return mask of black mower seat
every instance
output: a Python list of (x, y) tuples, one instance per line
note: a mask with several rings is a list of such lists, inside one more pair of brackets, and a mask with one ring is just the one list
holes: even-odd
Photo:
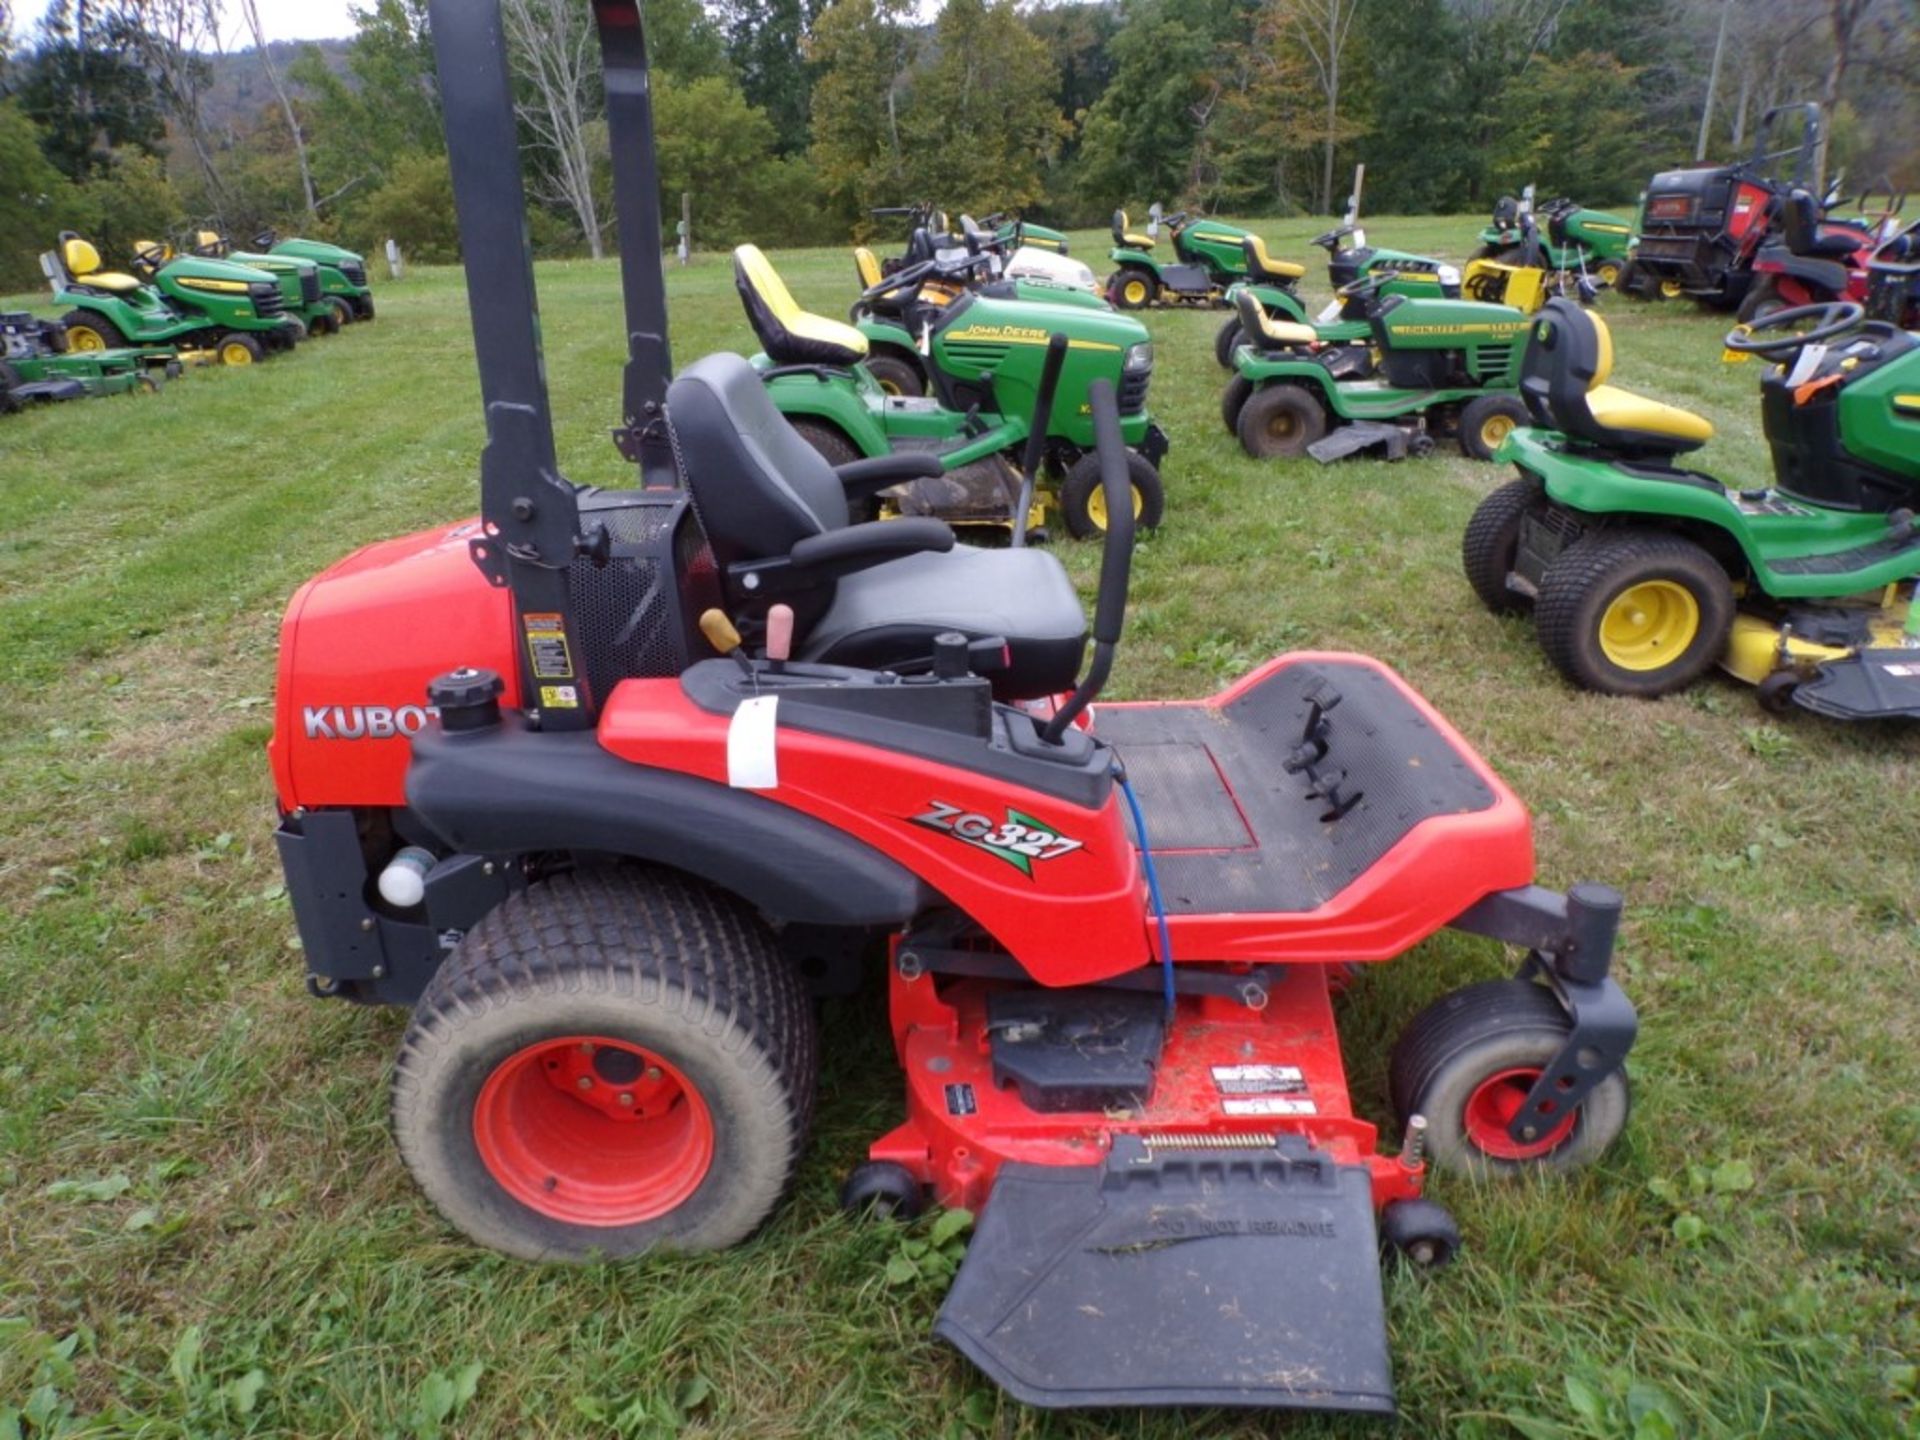
[(1314, 344), (1319, 338), (1318, 332), (1310, 325), (1276, 319), (1269, 314), (1256, 295), (1242, 288), (1234, 296), (1243, 331), (1260, 349), (1286, 348)]
[(1250, 235), (1243, 242), (1243, 250), (1251, 277), (1281, 281), (1298, 279), (1306, 275), (1306, 267), (1302, 264), (1274, 259), (1269, 255), (1264, 239), (1257, 235)]
[[(984, 550), (953, 544), (947, 531), (948, 548), (909, 554), (819, 584), (790, 599), (797, 613), (797, 659), (909, 671), (927, 668), (935, 635), (948, 631), (1006, 640), (1009, 665), (992, 676), (996, 692), (1009, 700), (1056, 694), (1072, 687), (1084, 650), (1086, 620), (1079, 597), (1057, 558), (1035, 548)], [(682, 370), (670, 387), (667, 404), (692, 499), (722, 572), (741, 562), (789, 556), (802, 541), (851, 526), (846, 488), (840, 476), (782, 417), (753, 367), (739, 355), (722, 352), (705, 357)], [(885, 535), (931, 521), (877, 522), (863, 528)], [(737, 591), (728, 579), (728, 606), (738, 612), (751, 608), (752, 596)]]
[(1146, 250), (1154, 249), (1156, 243), (1154, 238), (1146, 234), (1133, 231), (1130, 227), (1129, 217), (1124, 210), (1115, 210), (1112, 221), (1112, 234), (1115, 242), (1119, 247)]
[(736, 283), (751, 323), (767, 355), (779, 365), (820, 365), (843, 368), (854, 366), (868, 354), (868, 341), (855, 327), (805, 310), (796, 302), (775, 269), (756, 245), (737, 246), (733, 257)]
[(1605, 320), (1565, 297), (1555, 297), (1537, 315), (1522, 363), (1521, 395), (1536, 423), (1604, 449), (1629, 454), (1671, 456), (1695, 450), (1713, 436), (1712, 423), (1695, 413), (1607, 384), (1613, 361), (1613, 346)]
[(1866, 237), (1850, 227), (1835, 227), (1822, 232), (1819, 205), (1812, 194), (1802, 189), (1795, 189), (1784, 199), (1781, 217), (1784, 236), (1788, 249), (1797, 256), (1839, 259), (1852, 255), (1866, 242)]
[(97, 249), (89, 242), (75, 235), (64, 239), (61, 248), (61, 260), (71, 278), (82, 286), (112, 293), (125, 293), (142, 288), (143, 282), (130, 274), (103, 271)]

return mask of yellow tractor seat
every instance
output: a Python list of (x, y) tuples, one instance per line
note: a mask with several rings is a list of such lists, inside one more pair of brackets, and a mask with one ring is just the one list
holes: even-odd
[(1565, 297), (1550, 299), (1535, 319), (1522, 364), (1521, 396), (1536, 423), (1594, 447), (1626, 455), (1671, 456), (1694, 450), (1713, 436), (1712, 423), (1695, 413), (1607, 384), (1613, 364), (1613, 345), (1605, 320)]
[(1257, 296), (1244, 288), (1235, 293), (1235, 303), (1243, 330), (1258, 347), (1264, 349), (1287, 348), (1312, 345), (1321, 338), (1311, 325), (1277, 319), (1268, 313)]
[(821, 365), (847, 369), (862, 360), (868, 354), (868, 341), (855, 327), (802, 309), (758, 246), (748, 244), (737, 247), (733, 256), (736, 284), (750, 321), (767, 355), (778, 365)]
[(222, 258), (228, 253), (229, 247), (224, 238), (217, 232), (203, 229), (196, 232), (194, 253), (206, 258)]
[(1244, 239), (1243, 246), (1250, 276), (1259, 279), (1268, 279), (1285, 281), (1298, 279), (1306, 275), (1306, 267), (1301, 264), (1273, 259), (1269, 254), (1264, 239), (1256, 234)]
[(1112, 232), (1115, 243), (1120, 247), (1147, 250), (1153, 249), (1156, 243), (1153, 237), (1131, 230), (1128, 215), (1124, 210), (1115, 210), (1112, 222)]
[(124, 293), (140, 289), (144, 282), (129, 274), (101, 271), (98, 251), (91, 243), (77, 236), (67, 235), (61, 242), (61, 261), (71, 278), (82, 286), (114, 293)]
[(880, 263), (871, 248), (862, 246), (853, 250), (858, 280), (863, 291), (879, 284), (884, 277)]

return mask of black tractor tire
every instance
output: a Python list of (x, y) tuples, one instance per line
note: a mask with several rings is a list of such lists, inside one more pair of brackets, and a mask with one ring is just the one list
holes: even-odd
[(1588, 261), (1587, 272), (1593, 283), (1601, 289), (1618, 288), (1625, 273), (1628, 262), (1616, 259), (1609, 258)]
[[(1104, 508), (1098, 455), (1090, 450), (1071, 465), (1060, 486), (1059, 503), (1069, 534), (1076, 539), (1093, 539), (1105, 536), (1106, 524), (1101, 512)], [(1130, 451), (1128, 455), (1129, 477), (1135, 501), (1135, 529), (1152, 530), (1162, 522), (1165, 506), (1164, 486), (1154, 465), (1139, 453)], [(1097, 494), (1101, 505), (1094, 505)]]
[(1756, 280), (1740, 304), (1735, 318), (1741, 324), (1749, 324), (1791, 307), (1789, 302), (1780, 296), (1775, 280), (1770, 274)]
[[(786, 1193), (802, 1155), (813, 1109), (818, 1053), (813, 1007), (797, 971), (782, 955), (776, 938), (749, 906), (676, 872), (630, 868), (557, 875), (512, 895), (466, 934), (421, 994), (400, 1047), (391, 1089), (391, 1121), (399, 1151), (419, 1186), (453, 1225), (478, 1243), (527, 1259), (578, 1261), (664, 1249), (695, 1251), (729, 1247), (757, 1230)], [(642, 1202), (608, 1204), (607, 1157), (639, 1142), (651, 1153), (618, 1169), (611, 1184), (631, 1185), (642, 1172), (673, 1187)], [(617, 1105), (646, 1104), (649, 1084), (661, 1112), (638, 1120), (615, 1118)], [(505, 1131), (513, 1144), (490, 1147), (485, 1138)], [(630, 1125), (665, 1127), (637, 1138)], [(628, 1223), (619, 1216), (664, 1207)]]
[(1496, 392), (1478, 396), (1462, 408), (1457, 425), (1459, 447), (1467, 458), (1491, 462), (1499, 446), (1513, 429), (1529, 424), (1531, 418), (1524, 403), (1517, 394)]
[(1516, 267), (1524, 265), (1527, 257), (1527, 252), (1525, 246), (1511, 246), (1499, 250), (1491, 257), (1495, 263)]
[(220, 336), (213, 347), (220, 363), (224, 366), (253, 365), (263, 363), (267, 357), (267, 349), (255, 335), (245, 332), (229, 331)]
[(924, 1206), (924, 1195), (919, 1183), (905, 1167), (893, 1162), (866, 1162), (851, 1171), (840, 1192), (840, 1203), (844, 1211), (856, 1218), (907, 1221), (917, 1218)]
[(1257, 459), (1298, 458), (1307, 454), (1308, 447), (1327, 433), (1327, 414), (1319, 399), (1302, 386), (1285, 382), (1272, 382), (1256, 388), (1241, 407), (1236, 423), (1236, 433), (1245, 452)]
[(1124, 266), (1109, 279), (1107, 290), (1108, 299), (1118, 310), (1140, 310), (1150, 307), (1159, 289), (1158, 281), (1152, 273), (1136, 265)]
[(1637, 262), (1629, 259), (1623, 266), (1615, 287), (1616, 291), (1631, 300), (1645, 302), (1657, 298), (1657, 281)]
[(340, 328), (337, 319), (329, 307), (328, 313), (318, 313), (306, 319), (307, 332), (310, 337), (322, 337), (336, 334)]
[(1380, 1238), (1382, 1251), (1417, 1269), (1430, 1270), (1442, 1268), (1451, 1262), (1460, 1248), (1461, 1238), (1457, 1223), (1449, 1212), (1432, 1200), (1417, 1198), (1388, 1202), (1380, 1215)]
[(840, 429), (826, 422), (802, 418), (791, 421), (794, 429), (832, 466), (837, 467), (867, 458)]
[[(130, 342), (122, 330), (112, 321), (91, 310), (75, 309), (63, 316), (60, 323), (67, 333), (70, 350), (127, 348)], [(73, 344), (75, 331), (91, 331), (104, 343), (97, 347), (87, 347)]]
[(1221, 418), (1229, 434), (1237, 436), (1239, 415), (1247, 400), (1254, 392), (1255, 384), (1243, 375), (1235, 374), (1228, 382), (1223, 391), (1221, 399)]
[(1223, 322), (1216, 332), (1215, 343), (1215, 357), (1221, 368), (1232, 369), (1235, 350), (1245, 342), (1243, 328), (1240, 320), (1236, 314)]
[(327, 297), (327, 303), (334, 313), (336, 329), (342, 329), (354, 323), (359, 317), (355, 306), (350, 299), (342, 295), (332, 295)]
[(8, 362), (0, 361), (0, 414), (16, 413), (22, 406), (22, 402), (14, 393), (14, 389), (21, 381), (16, 369)]
[(1395, 1041), (1389, 1060), (1389, 1087), (1393, 1107), (1402, 1124), (1417, 1113), (1426, 1119), (1426, 1157), (1437, 1170), (1456, 1175), (1516, 1175), (1538, 1170), (1565, 1171), (1596, 1160), (1623, 1132), (1630, 1108), (1629, 1082), (1622, 1068), (1595, 1085), (1575, 1112), (1535, 1145), (1516, 1145), (1503, 1134), (1513, 1103), (1558, 1053), (1572, 1027), (1555, 994), (1543, 985), (1520, 979), (1499, 979), (1468, 986), (1445, 995), (1417, 1015)]
[(1508, 587), (1507, 581), (1516, 559), (1522, 525), (1529, 514), (1547, 509), (1544, 485), (1537, 477), (1525, 473), (1488, 494), (1474, 511), (1461, 542), (1463, 567), (1473, 591), (1492, 613), (1521, 613), (1530, 608), (1533, 601)]
[(870, 355), (864, 362), (866, 369), (889, 395), (904, 397), (922, 397), (926, 392), (925, 376), (919, 366), (893, 353), (882, 352)]
[[(1561, 672), (1581, 687), (1607, 694), (1653, 699), (1679, 690), (1696, 681), (1723, 654), (1736, 610), (1730, 578), (1710, 553), (1689, 539), (1658, 531), (1617, 530), (1587, 535), (1559, 554), (1546, 569), (1534, 611), (1542, 650)], [(1629, 607), (1615, 617), (1624, 630), (1611, 656), (1603, 642), (1602, 624), (1618, 605)], [(1646, 664), (1620, 664), (1620, 654), (1631, 651)]]

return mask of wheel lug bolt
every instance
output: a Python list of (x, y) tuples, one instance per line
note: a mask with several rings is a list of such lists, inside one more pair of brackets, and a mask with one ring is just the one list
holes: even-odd
[(595, 1053), (595, 1046), (590, 1041), (582, 1041), (578, 1048), (581, 1054), (590, 1056)]
[(629, 1092), (621, 1092), (618, 1097), (619, 1104), (625, 1107), (631, 1107), (634, 1103), (634, 1096)]
[(583, 1075), (579, 1077), (576, 1083), (578, 1088), (583, 1091), (590, 1090), (593, 1086), (593, 1081), (591, 1077)]
[(657, 1081), (661, 1079), (663, 1075), (663, 1071), (657, 1066), (650, 1065), (645, 1069), (644, 1078), (650, 1081)]

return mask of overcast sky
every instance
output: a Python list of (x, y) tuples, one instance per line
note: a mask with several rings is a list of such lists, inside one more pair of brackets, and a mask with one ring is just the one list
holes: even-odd
[[(349, 0), (257, 0), (263, 24), (270, 41), (351, 37), (355, 30), (349, 11)], [(13, 6), (16, 37), (26, 37), (48, 7), (47, 0), (19, 0)], [(222, 0), (227, 22), (223, 32), (228, 48), (243, 48), (251, 44), (237, 4)], [(0, 9), (6, 8), (6, 0), (0, 0)]]

